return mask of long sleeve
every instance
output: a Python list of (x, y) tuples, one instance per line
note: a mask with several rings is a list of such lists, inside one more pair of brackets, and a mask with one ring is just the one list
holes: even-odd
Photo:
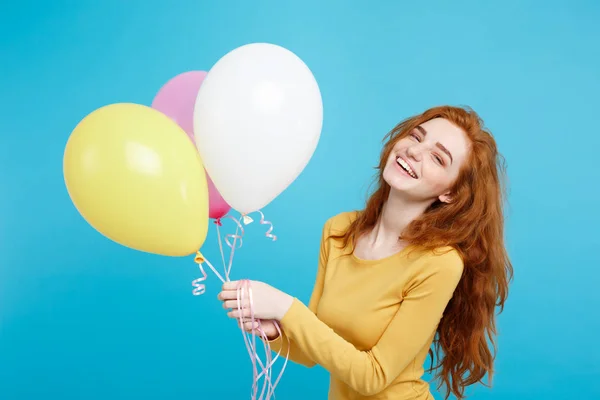
[[(328, 237), (332, 220), (330, 218), (324, 225), (320, 245), (319, 259), (316, 279), (310, 299), (307, 311), (315, 315), (323, 291), (325, 276), (325, 266), (327, 262), (329, 252), (328, 247)], [(269, 345), (274, 352), (279, 352), (281, 356), (285, 356), (288, 351), (288, 339), (289, 341), (289, 354), (288, 359), (299, 364), (309, 367), (315, 366), (315, 362), (311, 357), (307, 356), (290, 336), (286, 334), (285, 329), (282, 329), (282, 334), (274, 340), (269, 341)]]
[(296, 299), (282, 320), (282, 327), (292, 342), (296, 352), (321, 365), (335, 377), (359, 393), (366, 396), (377, 394), (390, 385), (394, 380), (408, 365), (431, 338), (436, 330), (445, 308), (453, 293), (462, 274), (463, 264), (457, 253), (449, 253), (429, 258), (423, 270), (406, 289), (399, 309), (376, 344), (370, 350), (364, 351), (357, 350), (354, 345), (340, 336), (332, 329), (317, 318), (313, 310), (309, 309)]

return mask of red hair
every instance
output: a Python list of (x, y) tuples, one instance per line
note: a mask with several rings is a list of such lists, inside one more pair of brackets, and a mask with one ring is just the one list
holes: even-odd
[[(501, 313), (508, 294), (508, 286), (513, 274), (513, 269), (504, 244), (504, 226), (503, 205), (505, 198), (504, 186), (505, 170), (503, 157), (499, 154), (495, 140), (483, 126), (483, 122), (475, 112), (466, 108), (443, 106), (430, 109), (421, 114), (402, 121), (386, 135), (375, 182), (376, 188), (367, 201), (365, 209), (359, 212), (357, 218), (342, 235), (333, 237), (342, 240), (344, 246), (355, 242), (359, 236), (371, 230), (378, 220), (391, 189), (383, 178), (383, 169), (396, 142), (409, 134), (419, 125), (434, 118), (444, 118), (462, 129), (470, 140), (471, 150), (451, 190), (452, 200), (449, 204), (436, 201), (418, 218), (412, 222), (401, 235), (402, 240), (426, 250), (433, 250), (450, 245), (458, 251), (464, 261), (464, 272), (438, 326), (433, 348), (430, 352), (432, 363), (431, 371), (437, 371), (438, 387), (446, 386), (446, 399), (452, 393), (459, 399), (465, 398), (464, 391), (466, 386), (481, 382), (486, 375), (491, 384), (496, 347), (494, 337), (496, 333), (495, 308), (499, 307)], [(434, 350), (438, 364), (433, 368)]]

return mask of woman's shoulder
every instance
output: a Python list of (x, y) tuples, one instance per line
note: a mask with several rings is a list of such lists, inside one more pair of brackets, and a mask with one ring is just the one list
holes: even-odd
[(357, 211), (345, 211), (332, 216), (325, 222), (326, 230), (332, 233), (337, 234), (342, 233), (349, 227), (351, 223), (355, 221), (358, 216), (359, 212)]
[(420, 272), (426, 275), (436, 274), (440, 273), (449, 276), (461, 276), (464, 268), (464, 261), (459, 251), (455, 248), (451, 246), (446, 246), (428, 250), (419, 250), (412, 256), (419, 260), (418, 264)]

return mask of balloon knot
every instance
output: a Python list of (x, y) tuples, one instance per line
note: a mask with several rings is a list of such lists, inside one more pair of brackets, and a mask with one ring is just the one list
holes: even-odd
[(200, 264), (204, 263), (205, 259), (201, 252), (199, 250), (196, 254), (195, 259), (194, 258), (195, 263)]
[(218, 218), (214, 220), (214, 222), (217, 226), (221, 227), (222, 225), (222, 223), (221, 218)]

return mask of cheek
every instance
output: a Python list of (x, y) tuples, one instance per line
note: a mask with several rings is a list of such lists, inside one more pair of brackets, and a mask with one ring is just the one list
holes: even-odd
[(390, 185), (392, 185), (391, 184), (390, 180), (393, 173), (391, 170), (392, 170), (393, 166), (388, 162), (385, 166), (383, 170), (382, 176), (384, 181)]
[(453, 178), (448, 172), (443, 170), (440, 168), (433, 168), (429, 176), (429, 183), (432, 189), (437, 192), (440, 191), (440, 192), (449, 189), (453, 182)]

